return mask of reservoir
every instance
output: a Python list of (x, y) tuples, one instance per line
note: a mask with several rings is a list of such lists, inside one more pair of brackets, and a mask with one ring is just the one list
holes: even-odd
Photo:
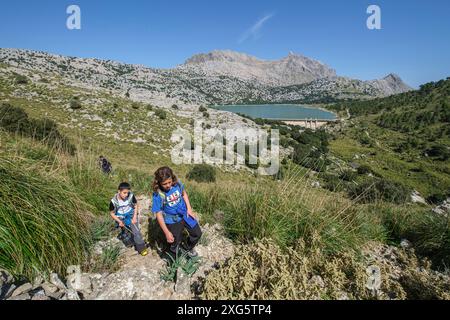
[(262, 104), (260, 105), (234, 105), (214, 106), (213, 108), (220, 110), (243, 114), (248, 116), (254, 119), (259, 118), (274, 120), (279, 120), (290, 121), (311, 119), (312, 120), (317, 120), (332, 121), (338, 119), (334, 113), (317, 108), (290, 104)]

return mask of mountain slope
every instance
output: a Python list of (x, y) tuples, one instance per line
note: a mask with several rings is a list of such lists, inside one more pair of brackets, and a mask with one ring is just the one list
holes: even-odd
[(293, 54), (279, 61), (263, 61), (247, 55), (233, 52), (214, 52), (210, 54), (194, 56), (184, 64), (173, 69), (157, 69), (105, 60), (74, 58), (27, 50), (11, 49), (0, 49), (0, 63), (18, 69), (14, 72), (24, 73), (28, 71), (44, 73), (64, 79), (65, 83), (88, 89), (106, 89), (120, 95), (128, 94), (131, 99), (166, 107), (176, 104), (182, 107), (196, 107), (200, 105), (267, 102), (304, 102), (312, 103), (343, 99), (368, 99), (405, 91), (409, 88), (397, 77), (389, 76), (385, 79), (372, 81), (362, 81), (335, 76), (335, 71), (317, 61)]
[(335, 104), (327, 107), (344, 115), (348, 110), (351, 118), (336, 126), (337, 138), (331, 143), (333, 152), (340, 158), (350, 161), (356, 161), (361, 165), (366, 165), (376, 174), (406, 185), (418, 191), (430, 201), (434, 198), (445, 198), (450, 195), (450, 78), (423, 85), (417, 90), (368, 101), (357, 101)]

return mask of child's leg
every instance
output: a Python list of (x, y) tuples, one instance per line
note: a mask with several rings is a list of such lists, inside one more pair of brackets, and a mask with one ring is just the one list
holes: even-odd
[(178, 249), (180, 242), (181, 244), (182, 238), (182, 234), (184, 226), (183, 219), (182, 221), (172, 224), (167, 224), (167, 227), (174, 237), (174, 241), (170, 246), (169, 251), (175, 259)]
[(202, 235), (202, 232), (198, 223), (192, 228), (186, 224), (185, 225), (189, 235), (187, 240), (186, 243), (185, 249), (189, 251), (193, 249), (200, 239)]
[(140, 252), (146, 248), (146, 246), (140, 231), (137, 225), (133, 224), (131, 224), (130, 227), (131, 230), (133, 235), (133, 239), (135, 244), (135, 247), (138, 252)]

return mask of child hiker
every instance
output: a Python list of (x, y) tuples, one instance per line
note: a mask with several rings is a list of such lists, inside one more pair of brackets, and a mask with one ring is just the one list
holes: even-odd
[[(185, 251), (189, 257), (194, 257), (198, 255), (194, 248), (198, 242), (202, 234), (200, 227), (197, 221), (197, 216), (192, 210), (188, 196), (182, 183), (177, 178), (173, 172), (169, 167), (160, 167), (154, 174), (155, 178), (153, 184), (152, 211), (156, 216), (158, 222), (167, 240), (170, 245), (169, 252), (174, 258), (177, 254), (178, 250), (181, 244), (181, 249)], [(185, 228), (189, 235), (186, 242), (182, 244), (182, 236)]]
[(122, 235), (128, 231), (132, 233), (133, 240), (135, 248), (142, 256), (148, 255), (148, 250), (140, 232), (138, 222), (138, 215), (139, 209), (136, 198), (131, 191), (130, 183), (124, 182), (118, 186), (118, 192), (111, 200), (109, 209), (111, 216), (122, 230)]

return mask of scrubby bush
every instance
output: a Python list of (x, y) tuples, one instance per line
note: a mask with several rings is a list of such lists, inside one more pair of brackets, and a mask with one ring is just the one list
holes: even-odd
[(2, 128), (10, 132), (14, 132), (23, 133), (28, 132), (30, 127), (28, 116), (26, 112), (21, 108), (15, 107), (8, 104), (0, 104), (0, 124)]
[(82, 108), (82, 105), (80, 101), (79, 97), (74, 97), (70, 100), (69, 105), (72, 110), (77, 110)]
[(205, 118), (209, 118), (210, 116), (208, 112), (206, 110), (204, 113), (203, 111), (203, 115)]
[(30, 137), (43, 142), (49, 145), (54, 146), (69, 153), (74, 154), (76, 147), (69, 142), (68, 138), (59, 132), (56, 123), (48, 119), (30, 119), (25, 111), (21, 108), (12, 106), (8, 104), (2, 104), (0, 107), (0, 126), (7, 131), (23, 135), (27, 137)]
[(170, 107), (175, 110), (179, 110), (179, 109), (178, 105), (174, 104)]
[(367, 203), (379, 201), (381, 200), (393, 203), (401, 204), (410, 201), (411, 190), (407, 187), (399, 183), (391, 181), (384, 179), (368, 179), (361, 183), (356, 185), (351, 186), (348, 191), (351, 198)]
[[(436, 275), (430, 270), (430, 265), (417, 259), (413, 252), (400, 250), (391, 250), (390, 258), (384, 258), (389, 249), (374, 245), (366, 247), (367, 257), (359, 258), (351, 251), (345, 250), (337, 254), (325, 254), (321, 248), (320, 237), (316, 236), (309, 241), (300, 241), (292, 248), (282, 249), (269, 239), (257, 240), (251, 244), (238, 247), (233, 257), (220, 265), (218, 269), (211, 271), (198, 287), (200, 288), (199, 297), (205, 299), (237, 299), (242, 300), (287, 299), (291, 300), (312, 299), (411, 299), (450, 299), (450, 285), (445, 276)], [(379, 289), (375, 290), (368, 287), (371, 279), (366, 267), (375, 259), (380, 270), (381, 284)], [(391, 277), (393, 273), (401, 275), (397, 277)], [(395, 260), (396, 266), (391, 262)]]
[(340, 179), (337, 175), (331, 174), (321, 174), (320, 177), (324, 180), (324, 184), (323, 187), (328, 190), (335, 192), (339, 192), (345, 190), (346, 188), (346, 183)]
[(343, 180), (349, 182), (351, 182), (355, 180), (357, 176), (357, 173), (351, 170), (345, 170), (341, 172), (340, 177)]
[(449, 159), (450, 157), (450, 149), (444, 145), (434, 145), (426, 151), (429, 156), (437, 159), (438, 160), (445, 161)]
[(157, 109), (156, 111), (155, 109), (155, 114), (158, 118), (159, 116), (159, 119), (164, 120), (167, 118), (167, 115), (165, 111), (161, 109)]
[(185, 177), (189, 180), (193, 180), (199, 182), (215, 182), (216, 180), (216, 174), (215, 169), (211, 165), (205, 164), (198, 164), (193, 167)]
[(438, 205), (440, 204), (448, 198), (446, 197), (450, 197), (450, 192), (447, 196), (445, 193), (436, 193), (431, 195), (426, 198), (427, 202), (432, 203), (430, 204)]
[(207, 108), (203, 106), (200, 106), (199, 109), (200, 112), (206, 112), (207, 110)]
[(366, 165), (362, 165), (357, 168), (357, 173), (361, 175), (367, 174), (372, 172), (371, 168), (368, 166)]
[(27, 77), (23, 75), (17, 74), (15, 74), (14, 78), (14, 82), (17, 84), (21, 85), (24, 84), (28, 84), (29, 81)]

